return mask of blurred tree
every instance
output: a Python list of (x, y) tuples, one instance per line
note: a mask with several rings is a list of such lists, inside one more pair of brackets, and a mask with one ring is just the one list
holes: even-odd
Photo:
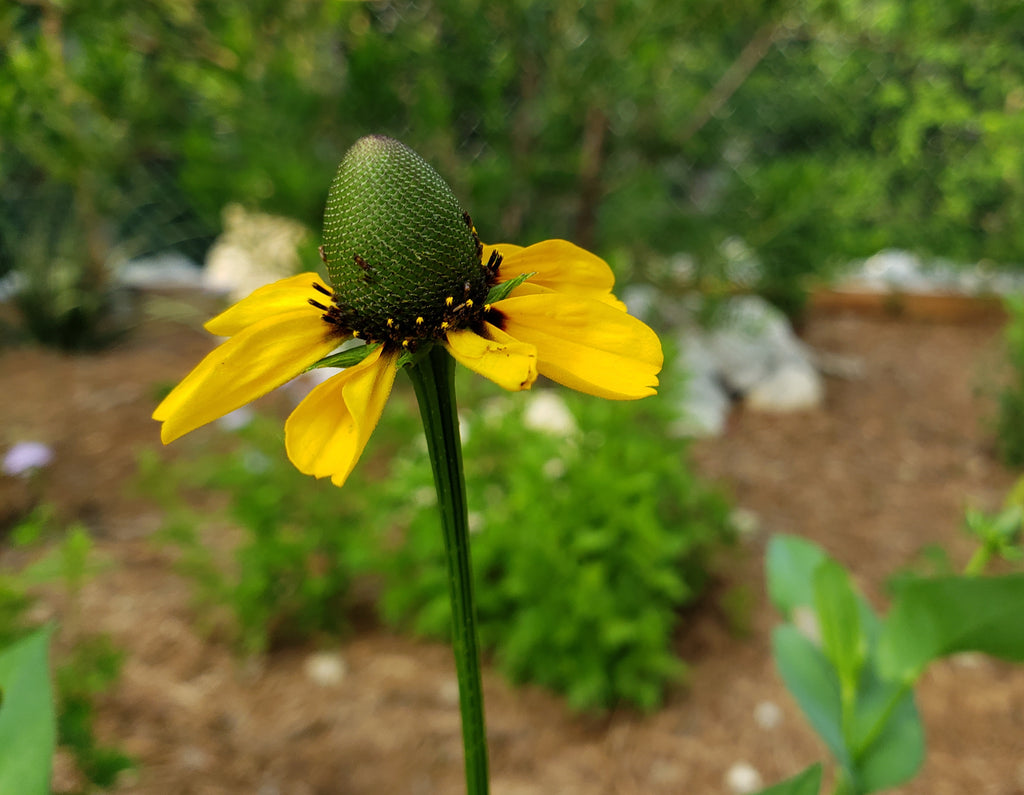
[(695, 266), (688, 275), (705, 288), (740, 279), (796, 310), (806, 277), (826, 274), (831, 266), (891, 245), (963, 260), (1023, 261), (1024, 241), (1024, 6), (1013, 0), (951, 0), (938, 6), (925, 0), (729, 0), (594, 0), (516, 0), (500, 4), (471, 0), (288, 1), (211, 0), (67, 0), (8, 4), (0, 13), (0, 189), (6, 205), (43, 180), (70, 185), (97, 250), (124, 231), (124, 219), (156, 193), (215, 226), (221, 208), (231, 200), (317, 225), (336, 162), (357, 136), (376, 131), (403, 138), (449, 177), (487, 240), (570, 236), (608, 256), (625, 277), (670, 281), (669, 257), (686, 252)]

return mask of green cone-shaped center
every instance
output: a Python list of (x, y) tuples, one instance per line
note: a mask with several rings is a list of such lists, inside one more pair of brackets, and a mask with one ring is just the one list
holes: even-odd
[(451, 189), (430, 165), (404, 144), (384, 136), (370, 136), (358, 140), (343, 158), (331, 187), (325, 211), (323, 255), (334, 290), (339, 320), (364, 338), (396, 343), (441, 337), (447, 329), (462, 327), (479, 319), (491, 278), (481, 262), (479, 241)]

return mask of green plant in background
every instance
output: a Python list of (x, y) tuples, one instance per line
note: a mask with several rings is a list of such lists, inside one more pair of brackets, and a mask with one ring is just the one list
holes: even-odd
[(57, 733), (54, 703), (49, 674), (49, 645), (51, 629), (41, 628), (12, 643), (0, 641), (0, 792), (18, 793), (22, 795), (49, 795), (51, 768)]
[[(239, 202), (315, 225), (344, 142), (375, 130), (401, 136), (443, 167), (479, 224), (509, 239), (540, 239), (573, 230), (573, 238), (606, 254), (626, 277), (678, 281), (669, 259), (683, 251), (693, 256), (692, 281), (705, 288), (736, 281), (729, 241), (743, 241), (756, 267), (738, 280), (796, 311), (809, 278), (827, 276), (835, 266), (890, 246), (971, 262), (987, 259), (1013, 264), (1024, 246), (1024, 164), (1018, 143), (1024, 135), (1024, 56), (1014, 37), (1024, 13), (1015, 0), (952, 0), (937, 11), (930, 0), (857, 0), (848, 3), (678, 2), (671, 0), (614, 0), (591, 4), (533, 0), (483, 7), (475, 0), (390, 0), (386, 2), (151, 2), (70, 0), (59, 4), (12, 3), (0, 12), (0, 204), (11, 209), (41, 185), (67, 185), (93, 233), (87, 244), (99, 252), (118, 240), (126, 217), (142, 204), (164, 207), (175, 221), (199, 216), (214, 229), (225, 204)], [(148, 225), (151, 246), (173, 244), (188, 236)]]
[[(528, 410), (521, 403), (494, 398), (463, 414), (469, 500), (480, 633), (483, 646), (493, 651), (498, 666), (513, 680), (537, 682), (564, 693), (576, 709), (608, 708), (625, 701), (650, 711), (660, 703), (666, 686), (683, 675), (684, 667), (672, 647), (682, 608), (698, 597), (708, 580), (710, 559), (731, 537), (727, 502), (697, 479), (686, 462), (686, 443), (664, 436), (672, 412), (667, 400), (624, 406), (571, 397), (566, 405), (555, 393), (544, 391), (530, 397)], [(424, 635), (446, 637), (448, 628), (446, 579), (437, 564), (442, 549), (433, 526), (429, 467), (424, 450), (412, 447), (395, 457), (392, 474), (383, 486), (387, 508), (374, 516), (385, 545), (379, 565), (385, 576), (381, 600), (386, 619)]]
[(17, 210), (5, 211), (0, 219), (0, 237), (12, 262), (16, 262), (18, 278), (12, 301), (20, 312), (23, 330), (31, 339), (43, 344), (69, 351), (90, 350), (103, 347), (124, 327), (116, 323), (116, 297), (107, 278), (104, 263), (96, 260), (85, 240), (84, 220), (78, 212), (70, 193), (55, 186), (47, 191), (40, 190)]
[[(0, 741), (13, 724), (15, 730), (39, 745), (28, 754), (19, 743), (0, 742), (0, 792), (49, 793), (50, 763), (54, 742), (43, 737), (52, 730), (57, 744), (69, 748), (89, 786), (111, 787), (120, 773), (135, 763), (118, 749), (97, 744), (93, 728), (96, 700), (116, 683), (120, 670), (122, 655), (107, 636), (82, 633), (83, 618), (79, 613), (81, 587), (100, 566), (96, 561), (92, 539), (83, 525), (75, 524), (65, 530), (60, 543), (17, 572), (0, 574), (0, 690), (4, 691), (0, 707)], [(38, 661), (38, 654), (46, 655), (52, 629), (36, 627), (26, 619), (28, 610), (35, 603), (34, 590), (56, 584), (62, 589), (67, 608), (55, 654), (56, 710), (52, 708), (48, 663)], [(54, 533), (52, 510), (43, 504), (11, 530), (11, 539), (16, 548), (30, 552), (49, 540)], [(5, 689), (4, 676), (22, 677)], [(34, 665), (36, 670), (17, 672), (18, 665)], [(42, 785), (25, 777), (37, 774), (42, 777)], [(3, 660), (9, 660), (12, 667), (5, 672)], [(24, 718), (25, 710), (32, 711), (32, 718)], [(36, 771), (36, 765), (45, 765), (44, 772)]]
[(123, 654), (106, 635), (80, 637), (56, 664), (55, 677), (59, 708), (57, 719), (58, 742), (72, 751), (79, 769), (91, 786), (110, 789), (122, 773), (135, 767), (135, 761), (116, 747), (103, 745), (97, 741), (94, 731), (97, 699), (115, 686), (120, 676), (123, 659)]
[(996, 445), (1003, 462), (1012, 467), (1024, 467), (1024, 295), (1010, 295), (1005, 297), (1003, 304), (1009, 318), (1004, 330), (1004, 342), (1007, 367), (1006, 381), (998, 396), (998, 413), (996, 419)]
[[(167, 519), (161, 537), (181, 551), (177, 567), (196, 584), (196, 602), (207, 629), (217, 628), (217, 618), (225, 607), (233, 618), (229, 633), (245, 653), (259, 654), (275, 646), (326, 636), (335, 636), (347, 628), (351, 582), (355, 574), (366, 570), (371, 553), (370, 540), (361, 529), (371, 505), (363, 483), (346, 492), (346, 499), (339, 501), (334, 487), (301, 475), (281, 453), (280, 422), (258, 415), (236, 433), (229, 453), (210, 453), (181, 466), (166, 465), (153, 454), (144, 455), (139, 461), (139, 484), (143, 492), (160, 501)], [(188, 508), (181, 501), (182, 490), (204, 489), (226, 494), (229, 501), (223, 517), (214, 513), (214, 523), (229, 521), (243, 531), (240, 540), (229, 550), (210, 543), (207, 532), (223, 533), (223, 529), (210, 530), (211, 516)], [(395, 411), (394, 423), (385, 425), (385, 438), (408, 430), (411, 417)]]
[[(769, 597), (788, 621), (774, 630), (771, 642), (776, 663), (785, 684), (839, 765), (836, 793), (863, 795), (896, 786), (915, 776), (926, 754), (924, 732), (914, 700), (913, 688), (931, 662), (957, 652), (973, 651), (1024, 663), (1024, 624), (1020, 620), (1020, 605), (1024, 599), (1024, 574), (981, 577), (978, 564), (964, 576), (904, 577), (899, 580), (889, 613), (880, 617), (854, 588), (846, 570), (816, 545), (797, 537), (775, 536), (768, 545), (766, 564)], [(805, 792), (795, 783), (772, 791), (782, 793)]]

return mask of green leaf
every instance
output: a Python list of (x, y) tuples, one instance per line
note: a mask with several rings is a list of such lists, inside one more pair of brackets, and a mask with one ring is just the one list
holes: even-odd
[(816, 763), (797, 775), (761, 791), (755, 795), (818, 795), (821, 785), (822, 767), (820, 763)]
[(487, 298), (486, 303), (490, 304), (502, 300), (508, 296), (513, 290), (535, 274), (536, 272), (521, 274), (509, 280), (496, 285), (490, 289)]
[(784, 682), (813, 727), (840, 762), (849, 768), (850, 755), (843, 737), (841, 719), (840, 687), (836, 672), (822, 652), (793, 626), (787, 624), (775, 628), (772, 634), (773, 657)]
[(814, 603), (813, 574), (821, 562), (827, 558), (826, 554), (820, 547), (799, 537), (786, 535), (774, 535), (769, 542), (766, 555), (766, 567), (768, 594), (773, 604), (787, 619), (795, 608), (803, 606), (811, 607)]
[[(858, 747), (855, 753), (856, 779), (861, 792), (873, 792), (892, 788), (912, 778), (922, 766), (925, 752), (924, 730), (915, 704), (912, 690), (895, 683), (882, 681), (870, 670), (861, 682), (857, 707)], [(880, 720), (885, 722), (876, 730)]]
[(911, 579), (902, 582), (881, 633), (877, 654), (879, 670), (884, 678), (910, 681), (919, 676), (930, 661), (961, 651), (978, 651), (1009, 661), (1024, 662), (1024, 620), (1020, 617), (1024, 601), (1024, 573), (999, 577), (969, 577), (957, 576)]
[(21, 795), (46, 795), (49, 791), (52, 759), (56, 738), (56, 718), (49, 676), (48, 653), (50, 630), (45, 627), (0, 652), (0, 689), (4, 693), (0, 708), (0, 793), (17, 793)]
[(353, 366), (361, 362), (374, 350), (378, 347), (380, 343), (370, 343), (372, 344), (361, 345), (334, 353), (318, 361), (306, 369), (307, 372), (314, 369), (325, 367), (336, 367), (345, 368)]
[(813, 577), (814, 602), (820, 629), (824, 651), (835, 668), (842, 684), (854, 693), (866, 652), (866, 640), (862, 631), (858, 598), (851, 585), (846, 570), (836, 561), (827, 558), (815, 569)]

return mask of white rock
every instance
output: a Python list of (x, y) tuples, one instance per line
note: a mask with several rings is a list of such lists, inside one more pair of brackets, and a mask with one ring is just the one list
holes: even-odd
[(792, 620), (794, 625), (801, 634), (817, 646), (821, 647), (821, 632), (819, 623), (815, 612), (810, 606), (797, 606), (792, 613)]
[(577, 435), (578, 429), (575, 418), (562, 397), (552, 390), (543, 390), (531, 394), (524, 415), (524, 424), (531, 429), (548, 433), (555, 436), (565, 438)]
[(679, 407), (679, 418), (669, 430), (672, 435), (678, 437), (703, 437), (720, 435), (724, 430), (732, 404), (731, 399), (718, 379), (716, 362), (698, 334), (687, 334), (680, 340), (678, 362), (678, 369), (682, 371), (686, 380), (681, 403)]
[(756, 513), (748, 509), (737, 507), (730, 513), (729, 520), (732, 527), (740, 537), (748, 539), (756, 535), (761, 530), (761, 521)]
[(732, 300), (724, 311), (725, 315), (719, 325), (704, 334), (703, 342), (714, 361), (719, 375), (729, 389), (741, 395), (769, 376), (784, 362), (805, 360), (806, 356), (805, 348), (795, 336), (787, 319), (783, 313), (758, 296), (743, 296)]
[(824, 399), (824, 387), (820, 374), (805, 362), (794, 360), (783, 364), (776, 370), (755, 384), (745, 395), (745, 403), (750, 409), (765, 412), (789, 412), (806, 410), (819, 406)]
[(679, 361), (688, 378), (679, 429), (687, 435), (717, 435), (724, 430), (733, 395), (744, 399), (753, 410), (785, 412), (808, 409), (820, 405), (824, 395), (824, 383), (812, 360), (812, 353), (794, 334), (788, 320), (782, 312), (757, 296), (741, 296), (730, 301), (717, 324), (709, 330), (698, 328), (695, 323), (681, 339)]
[(177, 288), (199, 288), (203, 286), (204, 277), (203, 272), (197, 263), (179, 252), (168, 251), (132, 260), (116, 270), (116, 279), (121, 285), (142, 289)]
[(737, 795), (747, 795), (763, 788), (763, 780), (761, 775), (752, 765), (742, 760), (732, 765), (726, 773), (725, 782), (729, 790)]
[(231, 432), (239, 430), (247, 426), (252, 422), (256, 415), (255, 411), (249, 406), (243, 406), (217, 419), (216, 424), (224, 430)]
[(235, 302), (259, 287), (304, 270), (312, 270), (312, 264), (300, 262), (299, 249), (311, 234), (305, 226), (291, 219), (249, 211), (237, 204), (230, 204), (223, 211), (224, 230), (208, 252), (204, 274), (204, 286), (211, 291), (225, 293)]
[(886, 249), (865, 260), (861, 268), (860, 278), (866, 285), (880, 289), (920, 290), (929, 288), (929, 281), (923, 274), (923, 265), (919, 257), (911, 252), (895, 249)]
[(347, 673), (347, 667), (341, 655), (335, 652), (316, 652), (307, 657), (304, 664), (304, 671), (308, 678), (318, 685), (326, 687), (339, 685)]
[(545, 462), (542, 467), (543, 474), (550, 480), (556, 480), (563, 477), (568, 470), (565, 460), (561, 458), (552, 458)]
[(766, 700), (758, 703), (755, 708), (754, 713), (754, 717), (755, 721), (760, 728), (767, 730), (771, 730), (777, 727), (781, 724), (783, 716), (781, 708), (775, 703), (771, 701)]
[(442, 682), (438, 690), (438, 698), (441, 703), (447, 706), (458, 706), (460, 697), (458, 681), (454, 678), (449, 678)]

